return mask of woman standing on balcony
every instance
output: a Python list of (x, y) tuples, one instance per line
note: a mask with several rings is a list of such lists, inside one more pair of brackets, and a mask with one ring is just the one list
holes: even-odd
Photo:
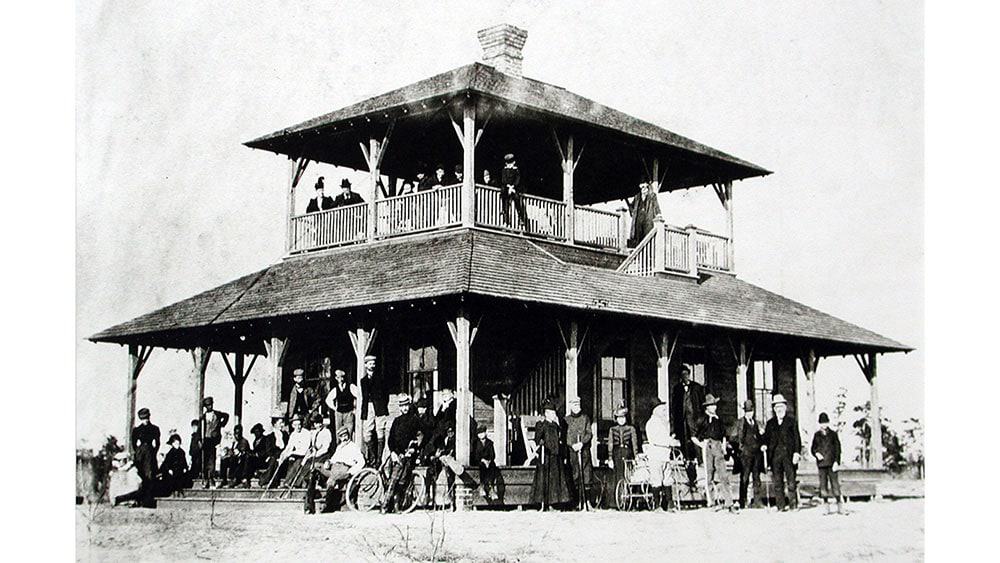
[(652, 189), (650, 183), (642, 182), (639, 186), (639, 193), (628, 203), (632, 221), (630, 237), (628, 245), (632, 247), (637, 246), (654, 227), (654, 220), (660, 213), (656, 191)]

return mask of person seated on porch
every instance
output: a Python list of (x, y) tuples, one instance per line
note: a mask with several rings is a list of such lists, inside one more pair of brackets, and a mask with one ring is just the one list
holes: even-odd
[(410, 180), (403, 180), (398, 193), (397, 192), (397, 196), (409, 195), (415, 192), (414, 182)]
[(364, 199), (358, 194), (352, 191), (352, 187), (350, 182), (348, 179), (344, 178), (341, 183), (342, 192), (335, 198), (333, 204), (334, 208), (357, 204), (364, 203)]
[[(610, 428), (607, 442), (611, 455), (612, 466), (614, 474), (612, 486), (616, 488), (618, 483), (626, 478), (625, 469), (625, 461), (634, 460), (640, 448), (635, 427), (629, 424), (627, 419), (628, 409), (622, 404), (614, 413), (616, 424)], [(617, 505), (617, 497), (613, 500)]]
[(340, 428), (345, 428), (353, 439), (354, 423), (354, 416), (356, 397), (351, 389), (352, 385), (347, 382), (345, 370), (336, 369), (334, 373), (334, 381), (324, 401), (329, 411), (333, 413), (333, 430), (339, 432)]
[(160, 480), (159, 495), (168, 496), (181, 489), (191, 487), (192, 481), (185, 453), (181, 446), (182, 441), (180, 436), (175, 433), (170, 436), (167, 442), (169, 448), (159, 469)]
[(317, 181), (314, 187), (315, 191), (315, 195), (308, 203), (306, 211), (308, 213), (313, 213), (334, 208), (334, 202), (333, 198), (324, 195), (324, 177), (320, 176)]
[(401, 414), (393, 420), (389, 429), (387, 442), (388, 452), (387, 466), (389, 470), (390, 477), (387, 486), (387, 498), (382, 507), (382, 512), (392, 512), (396, 501), (408, 487), (419, 455), (420, 437), (420, 422), (415, 413), (411, 412), (411, 398), (406, 394), (402, 394), (397, 402)]
[(429, 399), (425, 396), (415, 402), (417, 415), (420, 422), (421, 438), (421, 447), (426, 450), (435, 434), (436, 428), (436, 421), (429, 408)]
[(131, 502), (131, 506), (137, 506), (142, 497), (142, 481), (138, 469), (134, 466), (130, 457), (127, 452), (120, 452), (114, 456), (114, 464), (108, 479), (108, 494), (113, 506), (127, 502)]
[(303, 420), (310, 416), (316, 401), (316, 395), (315, 390), (304, 385), (305, 371), (300, 368), (296, 368), (293, 372), (293, 379), (294, 383), (288, 399), (286, 416), (290, 419), (295, 416), (299, 417)]
[(351, 434), (345, 426), (337, 429), (337, 443), (335, 451), (329, 459), (315, 466), (306, 493), (306, 513), (315, 513), (315, 506), (314, 501), (317, 484), (325, 483), (326, 492), (324, 512), (332, 512), (340, 509), (343, 496), (343, 487), (348, 480), (362, 470), (365, 465), (365, 460), (360, 448), (351, 438)]
[(281, 481), (288, 487), (297, 476), (290, 473), (290, 468), (305, 456), (311, 446), (311, 433), (303, 425), (303, 419), (299, 416), (294, 416), (291, 421), (292, 431), (289, 435), (287, 444), (277, 459), (277, 470), (271, 481)]
[(533, 480), (531, 498), (533, 503), (539, 504), (543, 511), (553, 506), (568, 503), (572, 500), (568, 486), (563, 453), (565, 445), (562, 439), (562, 425), (556, 410), (554, 401), (547, 399), (540, 405), (544, 417), (535, 424), (536, 459), (537, 463)]
[(454, 393), (450, 388), (444, 388), (439, 391), (440, 398), (440, 402), (434, 415), (435, 423), (435, 431), (438, 438), (444, 436), (448, 427), (454, 428), (456, 420), (457, 405)]
[(248, 479), (253, 476), (259, 471), (267, 467), (269, 449), (267, 442), (269, 436), (265, 435), (263, 426), (259, 423), (255, 423), (251, 428), (250, 432), (252, 439), (250, 442), (250, 456), (248, 466)]
[(286, 429), (284, 419), (280, 416), (276, 416), (272, 418), (272, 425), (271, 432), (264, 435), (264, 441), (261, 446), (261, 453), (266, 455), (265, 470), (261, 476), (259, 485), (267, 487), (274, 481), (278, 470), (282, 453), (288, 443), (289, 435)]
[[(312, 467), (318, 460), (322, 461), (326, 459), (329, 450), (332, 444), (332, 436), (322, 416), (315, 412), (310, 420), (312, 429), (303, 429), (303, 433), (307, 436), (308, 443), (302, 455), (292, 460), (286, 473), (286, 486), (297, 487), (301, 486), (307, 479)], [(290, 446), (295, 445), (295, 438), (290, 438)]]
[(250, 444), (243, 435), (243, 425), (236, 425), (233, 429), (233, 438), (228, 456), (221, 458), (222, 487), (228, 485), (233, 488), (242, 484), (249, 489), (251, 472), (251, 451)]
[(478, 424), (476, 432), (477, 438), (473, 445), (472, 452), (472, 458), (477, 463), (480, 486), (480, 495), (487, 500), (500, 500), (496, 485), (499, 477), (499, 469), (495, 462), (495, 450), (493, 442), (487, 437), (487, 426)]
[(628, 246), (633, 247), (637, 246), (654, 227), (654, 219), (661, 214), (656, 193), (648, 182), (641, 182), (637, 195), (627, 202), (632, 219), (631, 231)]
[(502, 209), (504, 225), (508, 227), (512, 227), (510, 219), (510, 206), (514, 207), (520, 222), (520, 229), (526, 229), (528, 224), (525, 206), (522, 195), (522, 181), (520, 172), (513, 153), (509, 153), (504, 156), (505, 165), (501, 171), (501, 179), (500, 184)]

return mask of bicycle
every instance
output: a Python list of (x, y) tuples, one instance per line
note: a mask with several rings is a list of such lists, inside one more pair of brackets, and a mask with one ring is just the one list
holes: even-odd
[[(366, 467), (360, 471), (349, 480), (346, 489), (346, 504), (352, 510), (361, 512), (379, 509), (386, 503), (389, 492), (390, 475), (388, 470), (390, 457), (386, 457), (378, 468)], [(410, 513), (418, 506), (426, 504), (426, 487), (424, 481), (424, 475), (414, 467), (411, 471), (409, 483), (401, 498), (397, 502), (396, 507), (399, 513)], [(410, 455), (408, 451), (399, 462), (403, 464)]]

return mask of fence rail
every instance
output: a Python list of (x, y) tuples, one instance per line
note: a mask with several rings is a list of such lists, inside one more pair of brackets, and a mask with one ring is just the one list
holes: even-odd
[(574, 234), (575, 242), (605, 248), (617, 248), (619, 244), (619, 228), (620, 216), (616, 213), (585, 206), (576, 206), (574, 210)]
[(499, 189), (477, 184), (475, 193), (476, 205), (476, 221), (478, 225), (500, 229), (521, 230), (528, 234), (561, 239), (565, 239), (565, 212), (566, 206), (564, 202), (525, 194), (520, 195), (523, 215), (519, 212), (516, 200), (509, 200), (504, 211), (505, 206)]
[(291, 219), (290, 232), (291, 236), (289, 252), (294, 252), (324, 248), (361, 241), (366, 238), (369, 208), (367, 204), (361, 203), (329, 210), (297, 216)]
[(697, 263), (698, 267), (703, 268), (726, 271), (730, 271), (729, 254), (729, 247), (730, 241), (725, 237), (711, 233), (703, 232), (697, 232), (695, 236), (696, 246)]
[(376, 224), (375, 237), (382, 238), (456, 225), (461, 222), (461, 183), (436, 189), (388, 198), (376, 202)]
[(656, 227), (648, 233), (619, 267), (618, 271), (635, 275), (652, 275), (658, 272), (672, 271), (696, 275), (699, 269), (710, 269), (722, 271), (730, 271), (729, 254), (729, 241), (726, 237), (690, 228), (684, 230), (658, 223)]

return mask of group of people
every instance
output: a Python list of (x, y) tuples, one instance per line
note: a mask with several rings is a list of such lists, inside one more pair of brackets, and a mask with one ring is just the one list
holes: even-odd
[(361, 195), (352, 191), (352, 186), (350, 181), (346, 178), (342, 179), (340, 187), (342, 192), (335, 197), (330, 197), (325, 195), (325, 178), (321, 175), (317, 180), (314, 186), (315, 194), (310, 200), (307, 205), (306, 213), (314, 213), (365, 202)]

